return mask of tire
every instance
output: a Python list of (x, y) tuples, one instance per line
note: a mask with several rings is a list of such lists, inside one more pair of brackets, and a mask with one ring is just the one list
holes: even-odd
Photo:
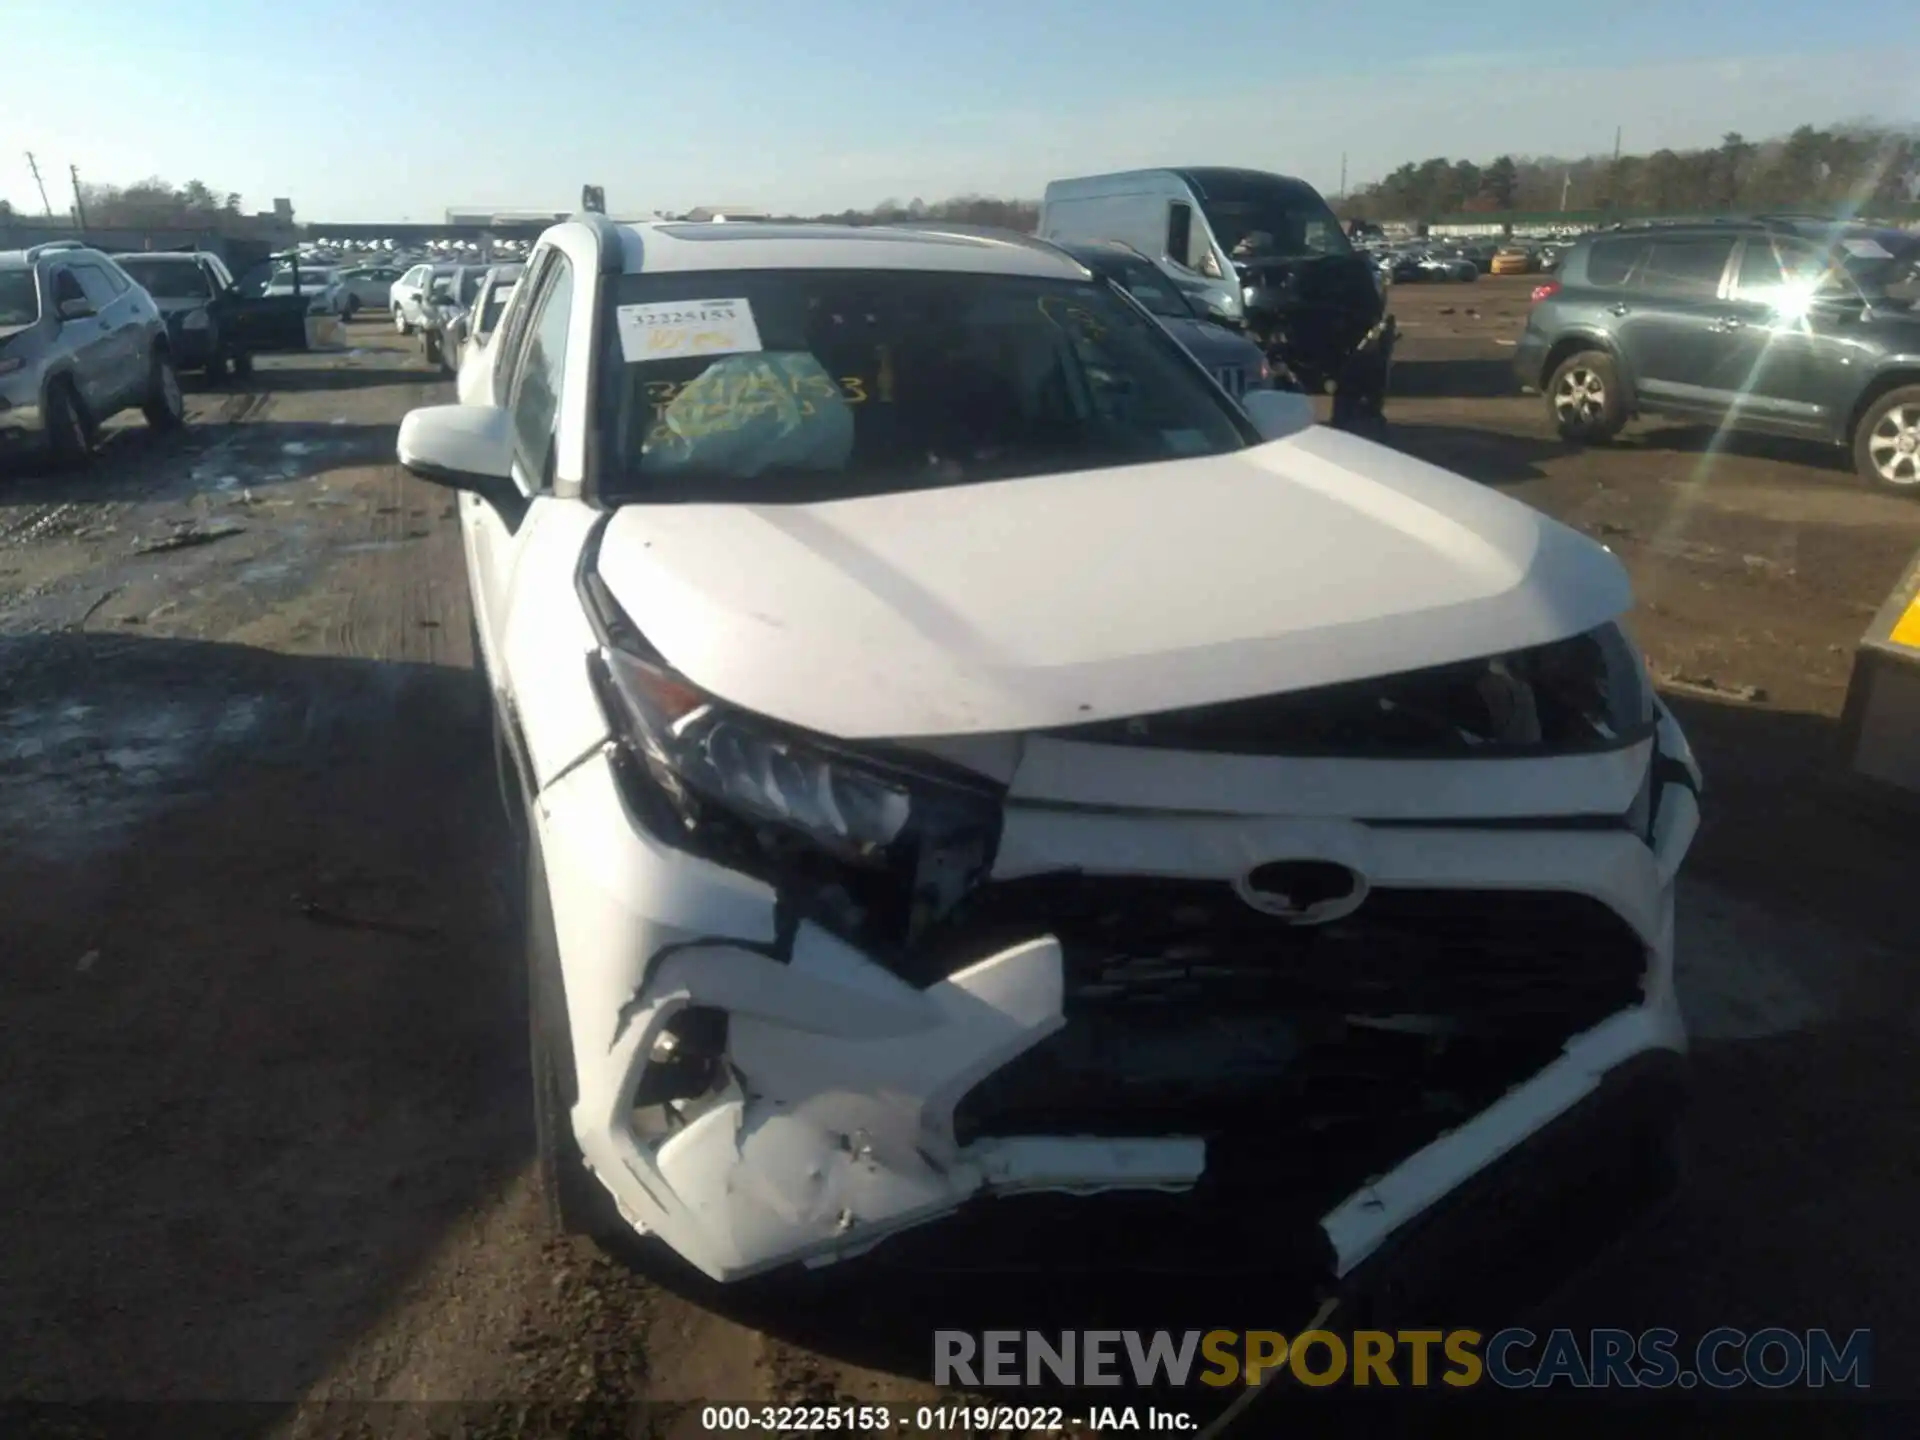
[(531, 840), (524, 846), (526, 887), (523, 920), (528, 984), (529, 1052), (538, 1176), (544, 1222), (552, 1236), (616, 1237), (627, 1229), (611, 1197), (588, 1170), (571, 1127), (569, 1087), (565, 1081), (573, 1066), (548, 883), (537, 841)]
[(1856, 427), (1852, 439), (1855, 468), (1860, 477), (1881, 491), (1920, 500), (1920, 385), (1908, 385), (1887, 392), (1870, 406)]
[(405, 336), (413, 333), (413, 327), (405, 318), (402, 309), (396, 304), (392, 309), (393, 322), (396, 333)]
[(1578, 443), (1595, 444), (1606, 443), (1624, 427), (1626, 415), (1622, 385), (1612, 357), (1601, 351), (1581, 351), (1566, 358), (1553, 372), (1545, 388), (1545, 402), (1549, 419), (1563, 439)]
[(437, 369), (441, 367), (441, 351), (436, 333), (430, 331), (424, 331), (422, 338), (422, 352), (424, 361)]
[(157, 349), (152, 356), (147, 397), (141, 408), (150, 427), (158, 432), (178, 429), (185, 421), (185, 407), (177, 372), (170, 358)]
[(48, 458), (53, 468), (64, 471), (82, 468), (90, 462), (93, 452), (91, 428), (82, 403), (70, 380), (63, 377), (51, 383), (47, 393), (46, 415)]
[(203, 369), (204, 377), (211, 383), (220, 383), (226, 380), (229, 370), (229, 356), (221, 346), (221, 339), (216, 333), (210, 343), (210, 355)]
[(341, 313), (343, 319), (349, 322), (354, 320), (360, 307), (357, 298), (350, 294), (345, 298)]
[(253, 358), (250, 353), (244, 350), (236, 350), (231, 353), (231, 364), (234, 375), (241, 378), (246, 378), (251, 376), (253, 372)]

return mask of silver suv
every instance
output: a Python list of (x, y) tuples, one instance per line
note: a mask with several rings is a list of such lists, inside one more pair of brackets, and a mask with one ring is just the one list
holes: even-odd
[(88, 460), (99, 425), (121, 410), (138, 406), (154, 429), (173, 429), (183, 422), (184, 404), (164, 320), (151, 297), (108, 256), (74, 241), (48, 243), (23, 251), (0, 251), (0, 457), (32, 456), (65, 468)]

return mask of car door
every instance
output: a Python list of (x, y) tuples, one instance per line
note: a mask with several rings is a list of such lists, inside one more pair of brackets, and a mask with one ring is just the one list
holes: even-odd
[(1829, 269), (1824, 252), (1809, 243), (1777, 235), (1752, 235), (1743, 242), (1730, 294), (1720, 309), (1718, 323), (1723, 339), (1720, 380), (1742, 422), (1754, 428), (1824, 438), (1837, 432), (1856, 388), (1867, 341), (1861, 323), (1867, 304), (1843, 272)]
[(492, 675), (500, 674), (497, 665), (517, 562), (542, 497), (551, 494), (562, 401), (574, 282), (570, 262), (557, 250), (549, 252), (529, 282), (537, 287), (498, 340), (504, 347), (495, 373), (494, 402), (508, 411), (512, 441), (512, 478), (525, 502), (498, 504), (471, 494), (463, 499), (462, 522), (477, 627)]
[(246, 293), (217, 258), (209, 256), (206, 261), (219, 286), (217, 307), (223, 332), (248, 354), (304, 351), (308, 342), (305, 321), (306, 297)]
[(1727, 335), (1717, 327), (1736, 240), (1734, 234), (1682, 234), (1652, 236), (1638, 265), (1612, 304), (1606, 307), (1640, 402), (1652, 408), (1715, 416), (1729, 407), (1733, 396), (1720, 384)]
[(132, 287), (123, 283), (116, 285), (105, 267), (91, 260), (74, 260), (69, 267), (96, 313), (96, 318), (106, 341), (100, 353), (104, 367), (102, 408), (95, 413), (102, 415), (126, 406), (142, 398), (147, 390), (149, 361), (143, 313)]
[[(73, 382), (88, 410), (97, 417), (111, 412), (113, 397), (112, 339), (107, 318), (95, 312), (62, 319), (57, 340), (59, 349), (69, 357)], [(57, 309), (78, 302), (85, 310), (94, 311), (94, 303), (69, 265), (55, 266), (49, 277), (49, 292)]]

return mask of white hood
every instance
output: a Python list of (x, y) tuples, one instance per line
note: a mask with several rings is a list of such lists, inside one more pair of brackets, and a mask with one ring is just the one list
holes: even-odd
[(1624, 613), (1632, 599), (1625, 571), (1605, 549), (1530, 508), (1462, 478), (1351, 435), (1320, 427), (1233, 455), (806, 505), (632, 505), (611, 518), (598, 566), (612, 593), (668, 661), (694, 683), (744, 708), (845, 739), (901, 738), (1046, 728), (1296, 690), (1502, 652), (1571, 636)]

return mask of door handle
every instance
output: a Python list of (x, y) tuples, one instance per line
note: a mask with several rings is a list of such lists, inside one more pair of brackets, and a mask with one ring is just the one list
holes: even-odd
[(1608, 313), (1617, 316), (1626, 316), (1630, 311), (1631, 307), (1626, 302), (1617, 302), (1607, 307)]

